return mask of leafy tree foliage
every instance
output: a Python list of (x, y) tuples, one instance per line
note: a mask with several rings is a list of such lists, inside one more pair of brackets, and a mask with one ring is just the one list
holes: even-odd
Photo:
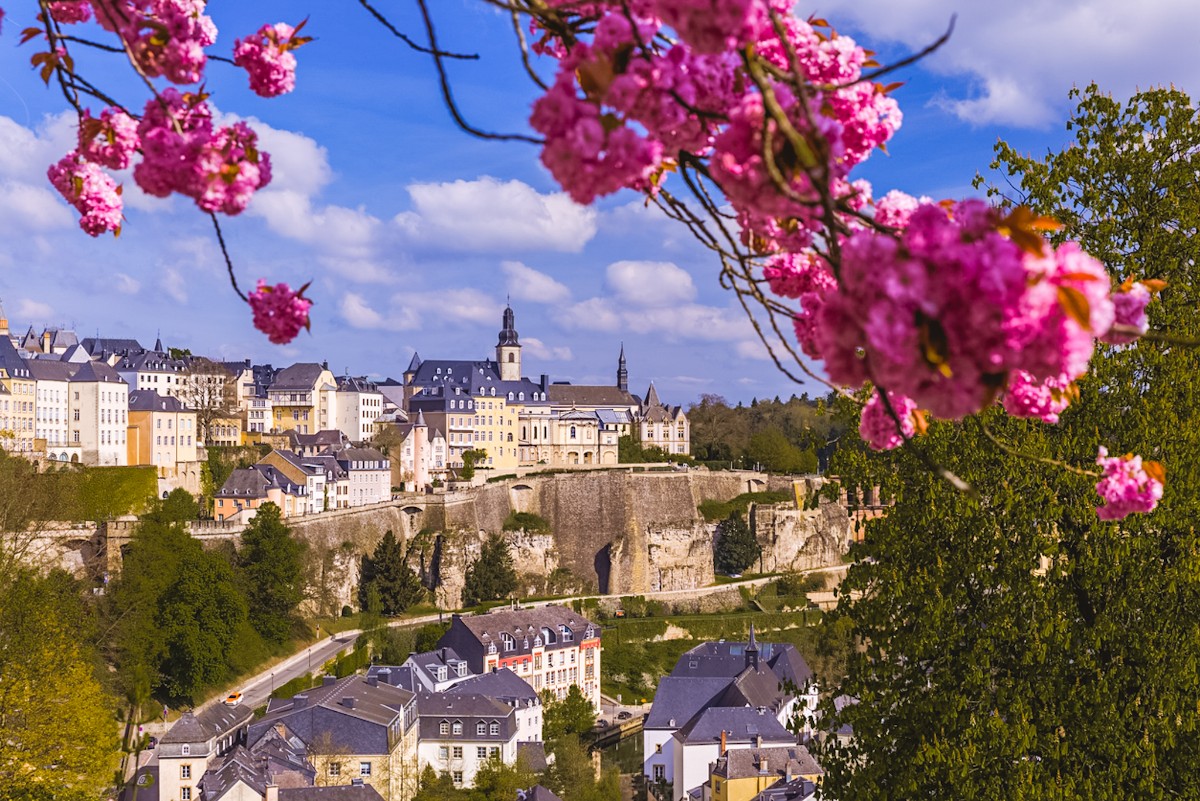
[(517, 579), (508, 545), (500, 534), (491, 534), (483, 544), (480, 557), (471, 564), (466, 573), (463, 600), (465, 606), (471, 606), (486, 601), (508, 597), (517, 588)]
[(596, 722), (596, 713), (591, 703), (584, 695), (577, 685), (571, 685), (565, 697), (559, 700), (550, 690), (542, 690), (541, 697), (543, 708), (543, 738), (549, 741), (565, 736), (578, 736), (591, 730)]
[(0, 789), (0, 799), (52, 798), (77, 799), (92, 797), (111, 782), (118, 742), (112, 701), (96, 678), (97, 653), (90, 644), (94, 632), (90, 613), (82, 606), (79, 587), (69, 575), (58, 571), (43, 577), (27, 569), (7, 566), (0, 572)]
[(720, 395), (703, 394), (699, 403), (691, 405), (688, 411), (690, 426), (692, 455), (697, 461), (734, 462), (740, 466), (758, 461), (777, 472), (815, 472), (818, 455), (825, 462), (845, 427), (830, 411), (827, 398), (810, 399), (807, 394), (784, 401), (779, 399), (756, 401), (750, 406), (732, 406)]
[[(1105, 348), (1057, 427), (1013, 419), (996, 410), (960, 425), (935, 425), (921, 443), (930, 458), (970, 482), (975, 494), (958, 493), (904, 450), (875, 456), (858, 449), (839, 450), (837, 472), (864, 486), (880, 483), (897, 502), (885, 517), (869, 523), (859, 559), (842, 585), (843, 612), (862, 646), (848, 657), (849, 674), (838, 690), (863, 700), (832, 719), (855, 726), (853, 744), (824, 755), (825, 786), (833, 797), (870, 800), (895, 798), (1158, 799), (1195, 797), (1200, 760), (1200, 540), (1194, 523), (1200, 514), (1200, 428), (1193, 420), (1200, 390), (1200, 350), (1145, 338), (1134, 346)], [(1200, 336), (1198, 275), (1200, 206), (1194, 180), (1200, 169), (1200, 118), (1188, 96), (1173, 89), (1142, 92), (1123, 106), (1092, 87), (1084, 91), (1069, 127), (1077, 140), (1061, 152), (1036, 160), (1001, 142), (996, 162), (1034, 210), (1067, 223), (1062, 235), (1077, 239), (1120, 278), (1164, 278), (1169, 286), (1150, 308), (1151, 326), (1188, 339)], [(1050, 457), (1088, 466), (1102, 442), (1164, 462), (1169, 472), (1164, 498), (1156, 512), (1112, 523), (1096, 519), (1095, 477), (1066, 472)]]
[(740, 574), (756, 563), (761, 553), (761, 549), (746, 521), (738, 511), (734, 511), (718, 525), (718, 537), (714, 552), (715, 567), (717, 572), (727, 575)]
[(462, 455), (463, 461), (463, 465), (459, 470), (459, 477), (465, 481), (469, 481), (474, 478), (475, 470), (477, 465), (487, 458), (487, 454), (486, 450), (480, 449), (469, 449), (464, 451)]
[(680, 460), (680, 456), (668, 454), (665, 450), (656, 446), (642, 447), (639, 440), (633, 434), (620, 436), (618, 440), (618, 461), (622, 464), (634, 464), (667, 462)]
[(407, 564), (405, 551), (395, 537), (393, 531), (388, 529), (370, 556), (363, 556), (359, 591), (361, 603), (364, 609), (369, 608), (368, 595), (372, 592), (378, 592), (379, 612), (389, 616), (397, 615), (425, 599), (425, 590), (416, 574)]
[(606, 770), (597, 781), (590, 755), (577, 737), (563, 737), (548, 743), (548, 748), (554, 759), (545, 774), (544, 785), (563, 798), (573, 801), (618, 801), (621, 797), (618, 772), (614, 769)]
[(243, 533), (241, 540), (242, 546), (238, 555), (250, 610), (250, 621), (255, 630), (268, 642), (281, 643), (288, 637), (295, 621), (296, 610), (304, 596), (304, 573), (303, 562), (305, 543), (292, 537), (291, 529), (283, 523), (279, 507), (272, 503), (264, 503), (259, 509)]

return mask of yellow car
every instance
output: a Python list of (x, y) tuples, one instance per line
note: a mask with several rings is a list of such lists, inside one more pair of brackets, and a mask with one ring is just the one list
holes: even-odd
[(231, 706), (235, 706), (241, 703), (243, 696), (243, 692), (234, 692), (225, 698), (223, 703)]

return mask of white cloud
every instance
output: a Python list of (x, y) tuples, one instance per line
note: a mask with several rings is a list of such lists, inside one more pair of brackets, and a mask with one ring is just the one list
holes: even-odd
[(1096, 81), (1102, 89), (1124, 97), (1141, 88), (1172, 83), (1194, 94), (1200, 90), (1200, 62), (1195, 57), (1195, 36), (1200, 27), (1200, 4), (1161, 0), (1148, 0), (1135, 6), (1116, 0), (1018, 0), (1009, 3), (961, 2), (954, 0), (924, 0), (918, 3), (898, 3), (881, 0), (827, 0), (820, 12), (835, 23), (849, 21), (867, 36), (866, 46), (884, 41), (898, 41), (915, 52), (934, 41), (946, 28), (953, 14), (959, 15), (950, 41), (922, 63), (934, 73), (970, 79), (975, 91), (967, 97), (943, 96), (938, 102), (972, 124), (997, 123), (1035, 127), (1057, 122), (1068, 105), (1068, 88)]
[(410, 184), (407, 188), (415, 209), (396, 215), (394, 224), (411, 240), (449, 250), (476, 252), (524, 250), (539, 251), (580, 252), (596, 233), (596, 213), (593, 209), (575, 204), (565, 193), (542, 194), (519, 180), (502, 181), (486, 176), (473, 181), (461, 180), (443, 183)]
[(181, 304), (186, 304), (188, 300), (188, 294), (185, 280), (183, 274), (174, 267), (163, 267), (160, 275), (159, 286), (165, 293)]
[(504, 306), (496, 299), (478, 290), (471, 288), (448, 288), (441, 290), (397, 295), (396, 299), (403, 298), (417, 308), (440, 317), (481, 324), (499, 324)]
[(119, 292), (123, 294), (135, 294), (140, 290), (141, 286), (140, 282), (125, 273), (118, 272), (112, 275), (113, 286)]
[(609, 265), (606, 272), (607, 282), (621, 301), (638, 306), (674, 306), (681, 303), (687, 303), (695, 299), (697, 291), (690, 274), (673, 263), (645, 261), (621, 261)]
[(541, 339), (526, 337), (521, 340), (525, 353), (533, 357), (544, 360), (569, 361), (574, 358), (570, 347), (565, 346), (553, 347), (547, 346)]
[(1, 180), (0, 185), (0, 226), (9, 231), (46, 231), (71, 227), (75, 222), (75, 214), (46, 182), (45, 186), (32, 185), (21, 181)]
[(507, 278), (506, 287), (509, 294), (514, 298), (520, 300), (527, 300), (538, 303), (555, 304), (566, 302), (570, 299), (571, 293), (568, 287), (547, 275), (516, 261), (503, 261), (501, 267)]
[(282, 236), (313, 246), (323, 254), (339, 258), (370, 258), (375, 255), (376, 237), (381, 222), (362, 207), (354, 209), (333, 205), (315, 206), (309, 197), (297, 190), (263, 190), (256, 195), (247, 212), (265, 219), (269, 228)]
[(54, 308), (47, 303), (27, 298), (19, 299), (16, 308), (16, 317), (27, 320), (32, 324), (36, 321), (47, 322), (54, 316)]
[(552, 317), (566, 329), (600, 331), (608, 333), (627, 332), (648, 336), (657, 336), (669, 341), (736, 342), (753, 337), (753, 330), (741, 310), (733, 307), (723, 308), (693, 304), (664, 307), (628, 308), (623, 301), (596, 297), (552, 311)]
[(346, 293), (341, 300), (340, 307), (341, 316), (351, 327), (366, 330), (386, 330), (395, 331), (410, 330), (419, 326), (420, 320), (410, 307), (393, 305), (392, 313), (386, 316), (375, 310), (361, 295), (354, 293)]

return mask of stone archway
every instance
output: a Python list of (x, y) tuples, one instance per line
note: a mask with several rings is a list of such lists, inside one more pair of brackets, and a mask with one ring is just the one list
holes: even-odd
[(533, 511), (534, 496), (534, 492), (531, 486), (524, 484), (518, 484), (510, 488), (510, 503), (514, 512), (528, 512)]

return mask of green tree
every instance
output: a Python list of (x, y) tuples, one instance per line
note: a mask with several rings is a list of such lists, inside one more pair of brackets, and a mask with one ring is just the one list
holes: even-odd
[(370, 556), (363, 555), (360, 582), (360, 604), (367, 609), (366, 597), (373, 589), (379, 593), (380, 613), (389, 616), (397, 615), (425, 599), (425, 590), (416, 574), (407, 564), (405, 552), (389, 528)]
[(543, 738), (548, 741), (555, 740), (564, 736), (578, 736), (591, 730), (596, 722), (596, 713), (591, 703), (583, 694), (578, 685), (571, 685), (564, 699), (559, 699), (549, 690), (542, 690), (541, 697), (543, 708)]
[(618, 774), (615, 769), (606, 770), (597, 781), (591, 757), (577, 737), (564, 737), (548, 742), (548, 749), (553, 756), (553, 761), (545, 773), (544, 785), (563, 798), (572, 801), (620, 801), (621, 797)]
[(112, 698), (105, 693), (95, 674), (97, 655), (90, 643), (92, 618), (81, 602), (80, 589), (71, 577), (59, 571), (43, 577), (27, 569), (17, 568), (0, 571), (0, 799), (66, 799), (93, 798), (112, 781), (118, 743)]
[(241, 571), (246, 583), (246, 593), (249, 604), (250, 621), (255, 630), (268, 642), (281, 643), (288, 638), (296, 619), (295, 611), (304, 597), (304, 542), (293, 537), (291, 530), (283, 523), (279, 507), (272, 503), (265, 503), (259, 508), (242, 535), (239, 556)]
[(507, 597), (517, 588), (517, 579), (508, 545), (501, 534), (491, 534), (483, 544), (479, 558), (472, 562), (466, 573), (463, 594), (463, 606), (473, 606), (485, 601), (495, 600)]
[(774, 473), (794, 473), (815, 472), (817, 464), (815, 452), (803, 450), (790, 442), (780, 429), (772, 426), (751, 435), (746, 452), (747, 460), (752, 463), (761, 464), (764, 469)]
[(487, 454), (486, 450), (480, 449), (469, 449), (464, 451), (462, 455), (463, 465), (459, 471), (459, 477), (465, 481), (471, 481), (474, 477), (476, 466), (487, 458)]
[(717, 572), (727, 575), (737, 575), (754, 565), (761, 553), (761, 548), (741, 513), (735, 510), (718, 525), (718, 537), (714, 551), (714, 561)]
[[(850, 620), (860, 646), (848, 654), (848, 674), (837, 690), (864, 700), (831, 717), (832, 725), (852, 724), (856, 736), (848, 748), (832, 748), (823, 757), (824, 785), (833, 797), (869, 800), (903, 798), (1146, 799), (1195, 798), (1200, 765), (1200, 542), (1195, 523), (1200, 512), (1200, 429), (1194, 418), (1200, 391), (1200, 350), (1144, 339), (1132, 347), (1103, 347), (1075, 402), (1055, 427), (1006, 417), (999, 409), (959, 425), (935, 425), (920, 444), (930, 458), (970, 482), (974, 494), (958, 493), (904, 450), (876, 456), (848, 447), (839, 452), (834, 468), (859, 486), (881, 485), (897, 502), (885, 517), (868, 523), (858, 559), (843, 584), (839, 617)], [(1036, 160), (1001, 142), (996, 163), (1032, 210), (1067, 223), (1063, 232), (1106, 262), (1118, 282), (1128, 277), (1164, 278), (1169, 286), (1150, 308), (1151, 326), (1187, 339), (1200, 336), (1197, 228), (1200, 224), (1200, 117), (1188, 96), (1166, 88), (1139, 93), (1123, 106), (1092, 87), (1078, 94), (1079, 104), (1068, 126), (1076, 140), (1060, 152)], [(1096, 519), (1095, 477), (1069, 473), (1046, 459), (1088, 466), (1101, 443), (1163, 461), (1170, 473), (1158, 510), (1116, 523)]]

